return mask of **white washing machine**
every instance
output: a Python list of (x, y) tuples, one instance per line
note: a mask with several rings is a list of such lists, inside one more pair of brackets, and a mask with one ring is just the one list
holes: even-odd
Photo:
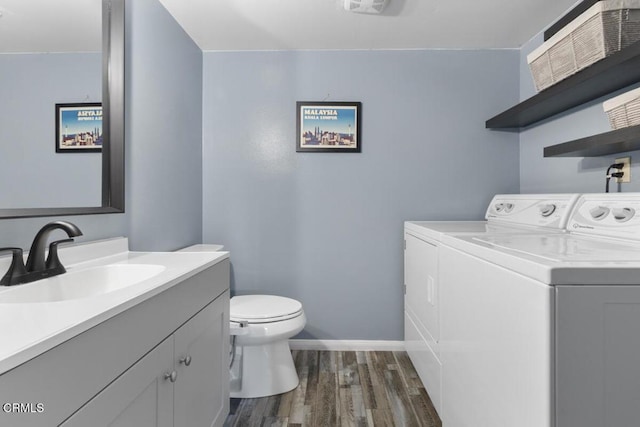
[(404, 313), (405, 335), (405, 348), (430, 396), (437, 411), (441, 413), (442, 403), (442, 366), (440, 358), (440, 288), (438, 276), (438, 252), (444, 235), (458, 235), (482, 233), (488, 235), (534, 233), (563, 233), (571, 211), (578, 197), (578, 194), (540, 194), (536, 195), (495, 195), (488, 207), (485, 215), (486, 221), (406, 221), (404, 235), (405, 243), (405, 309)]
[(567, 224), (567, 233), (544, 233), (443, 235), (440, 253), (441, 319), (442, 403), (441, 419), (446, 427), (575, 427), (628, 427), (640, 425), (640, 193), (626, 193), (581, 195)]

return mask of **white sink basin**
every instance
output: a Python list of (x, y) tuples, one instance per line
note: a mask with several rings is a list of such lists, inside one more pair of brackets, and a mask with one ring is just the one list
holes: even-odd
[(145, 264), (112, 264), (88, 268), (76, 271), (68, 271), (67, 273), (27, 284), (14, 286), (0, 293), (0, 303), (30, 303), (63, 301), (94, 297), (125, 288), (151, 278), (161, 273), (166, 267), (161, 265)]

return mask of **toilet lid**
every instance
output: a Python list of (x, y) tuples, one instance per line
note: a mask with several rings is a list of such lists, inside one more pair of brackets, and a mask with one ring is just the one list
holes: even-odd
[(268, 295), (246, 295), (244, 296), (234, 296), (230, 301), (230, 320), (237, 322), (246, 321), (250, 323), (255, 322), (263, 322), (271, 320), (284, 320), (294, 317), (302, 311), (302, 304), (298, 301), (290, 298)]

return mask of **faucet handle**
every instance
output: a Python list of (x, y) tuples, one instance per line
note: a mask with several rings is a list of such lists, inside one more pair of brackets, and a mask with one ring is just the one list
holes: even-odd
[(4, 248), (0, 248), (0, 252), (12, 251), (12, 261), (10, 267), (0, 281), (0, 286), (10, 286), (15, 285), (21, 283), (20, 280), (23, 276), (28, 275), (24, 263), (23, 255), (23, 251), (21, 248), (13, 247), (8, 247)]
[(59, 244), (64, 243), (72, 242), (74, 241), (73, 237), (68, 239), (58, 240), (53, 242), (49, 245), (49, 249), (48, 256), (46, 262), (46, 270), (52, 270), (54, 269), (59, 271), (59, 274), (65, 273), (66, 270), (59, 260), (58, 252), (58, 248)]

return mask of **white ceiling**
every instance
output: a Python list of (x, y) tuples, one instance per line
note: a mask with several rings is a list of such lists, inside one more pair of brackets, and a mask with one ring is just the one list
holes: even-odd
[(574, 5), (576, 0), (391, 0), (382, 15), (355, 14), (344, 10), (342, 0), (160, 0), (198, 45), (203, 50), (275, 50), (298, 49), (402, 49), (425, 48), (518, 48)]
[[(202, 50), (375, 49), (456, 48), (517, 48), (574, 5), (577, 0), (390, 0), (387, 9), (380, 15), (356, 14), (345, 11), (342, 5), (343, 0), (160, 0)], [(0, 0), (0, 52), (32, 52), (95, 51), (100, 49), (100, 0)]]
[(0, 52), (93, 52), (101, 50), (101, 0), (0, 0)]

